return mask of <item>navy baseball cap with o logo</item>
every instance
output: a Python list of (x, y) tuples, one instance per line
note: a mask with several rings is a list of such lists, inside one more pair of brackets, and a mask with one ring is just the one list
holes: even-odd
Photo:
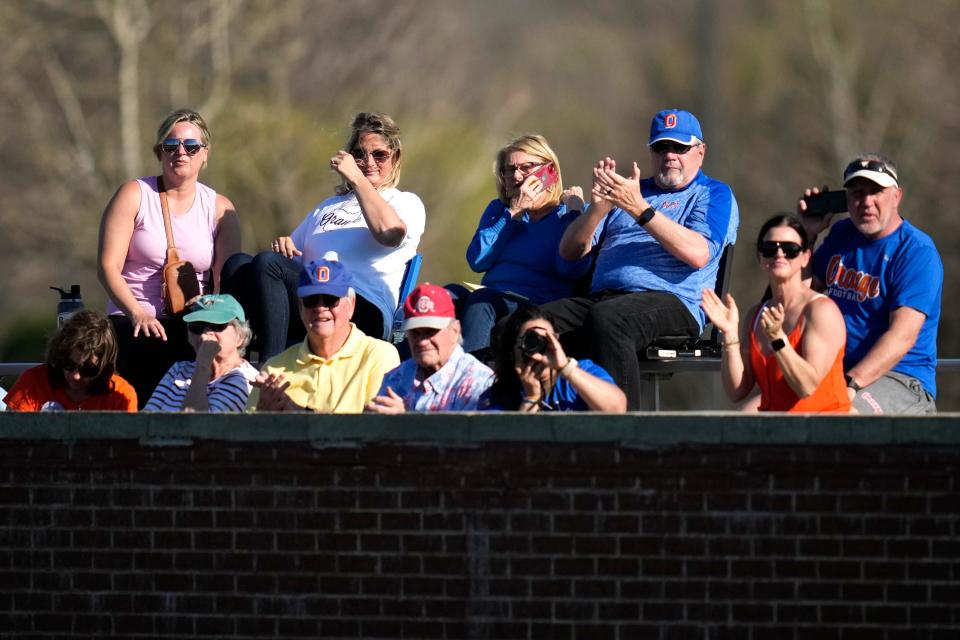
[(696, 117), (688, 111), (677, 109), (668, 109), (660, 112), (655, 116), (651, 124), (648, 147), (661, 140), (668, 140), (687, 145), (695, 145), (695, 139), (700, 141), (704, 140), (700, 124)]
[(352, 276), (348, 268), (338, 260), (338, 256), (336, 252), (331, 251), (324, 254), (323, 258), (312, 261), (302, 269), (299, 278), (297, 293), (300, 298), (318, 294), (327, 294), (336, 296), (341, 298), (346, 296), (352, 284)]

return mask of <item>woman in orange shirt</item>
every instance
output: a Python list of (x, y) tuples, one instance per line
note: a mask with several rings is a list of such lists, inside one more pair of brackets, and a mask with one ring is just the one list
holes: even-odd
[(137, 408), (137, 396), (132, 386), (115, 372), (117, 353), (117, 340), (111, 323), (104, 314), (91, 310), (82, 310), (73, 315), (53, 337), (48, 344), (45, 363), (24, 372), (5, 398), (8, 410), (19, 411), (53, 411), (76, 410), (117, 411), (135, 412)]
[(802, 273), (812, 257), (807, 235), (801, 222), (792, 215), (776, 215), (761, 226), (757, 242), (757, 258), (769, 281), (771, 298), (751, 308), (738, 335), (739, 311), (731, 294), (721, 300), (710, 288), (702, 291), (702, 306), (709, 318), (724, 335), (721, 374), (725, 390), (733, 402), (743, 400), (757, 383), (761, 392), (760, 411), (821, 412), (849, 413), (850, 405), (842, 365), (846, 333), (843, 317), (834, 301), (810, 288)]

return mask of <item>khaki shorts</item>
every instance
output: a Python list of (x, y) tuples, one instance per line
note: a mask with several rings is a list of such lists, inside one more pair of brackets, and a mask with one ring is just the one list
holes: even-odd
[(929, 414), (936, 412), (935, 401), (917, 379), (900, 373), (891, 371), (856, 393), (853, 402), (853, 407), (856, 412), (864, 415)]

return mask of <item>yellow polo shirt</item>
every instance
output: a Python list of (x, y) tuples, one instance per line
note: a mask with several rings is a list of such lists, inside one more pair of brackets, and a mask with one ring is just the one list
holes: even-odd
[[(391, 343), (369, 337), (351, 323), (352, 328), (347, 340), (338, 352), (328, 359), (315, 355), (310, 351), (307, 339), (268, 360), (260, 370), (272, 374), (282, 374), (291, 385), (286, 391), (291, 400), (298, 405), (322, 413), (361, 413), (366, 402), (377, 394), (385, 374), (399, 365), (399, 354)], [(259, 388), (253, 387), (248, 400), (247, 411), (255, 410), (259, 399)]]

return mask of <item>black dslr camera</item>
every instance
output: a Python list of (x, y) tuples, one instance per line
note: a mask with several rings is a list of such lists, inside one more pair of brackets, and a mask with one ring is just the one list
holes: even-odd
[(528, 357), (534, 354), (541, 354), (545, 353), (547, 345), (547, 340), (545, 336), (531, 328), (523, 334), (520, 341), (520, 349), (524, 356)]

